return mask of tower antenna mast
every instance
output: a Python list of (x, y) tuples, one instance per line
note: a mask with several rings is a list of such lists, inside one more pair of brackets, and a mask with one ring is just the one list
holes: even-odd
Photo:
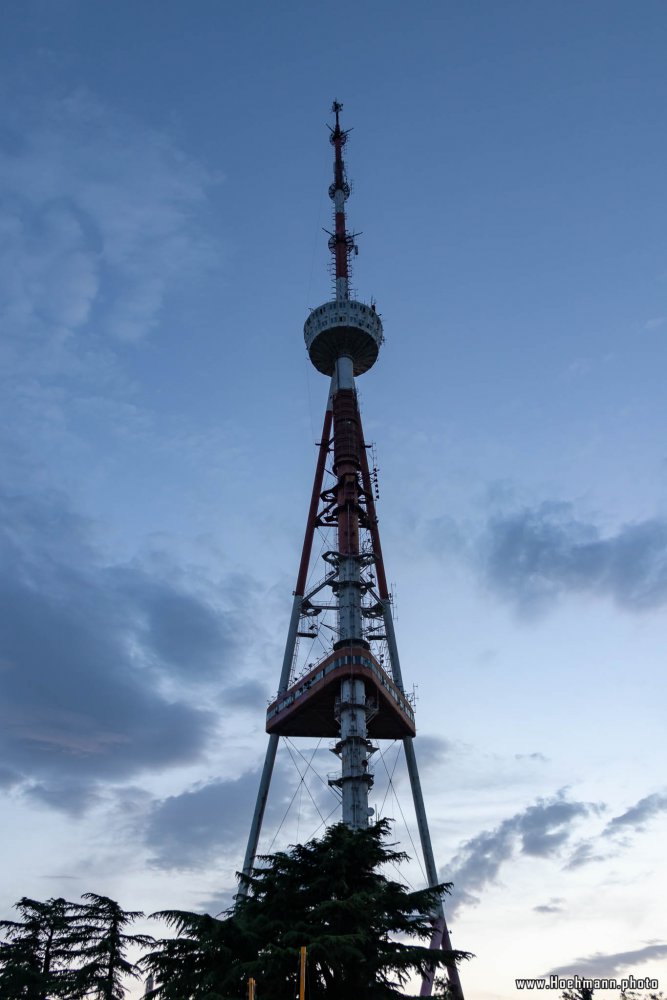
[[(269, 739), (243, 866), (243, 874), (249, 874), (254, 864), (280, 736), (331, 738), (335, 741), (331, 748), (340, 760), (340, 772), (328, 780), (340, 792), (342, 821), (354, 830), (366, 827), (374, 809), (369, 808), (369, 789), (373, 786), (372, 757), (376, 750), (374, 740), (402, 740), (429, 887), (439, 885), (414, 747), (415, 725), (413, 706), (405, 693), (378, 525), (373, 485), (354, 380), (374, 366), (384, 339), (382, 323), (375, 306), (350, 298), (350, 256), (357, 251), (356, 234), (347, 231), (345, 204), (350, 194), (343, 155), (349, 132), (340, 126), (341, 102), (333, 101), (334, 125), (328, 126), (334, 151), (334, 177), (328, 191), (334, 208), (334, 230), (328, 233), (335, 280), (335, 297), (312, 310), (304, 325), (305, 343), (313, 366), (331, 380), (277, 694), (267, 709), (266, 726)], [(316, 635), (326, 615), (334, 614), (334, 642), (322, 658), (297, 675), (294, 659), (298, 637)], [(333, 547), (324, 552), (325, 580), (308, 591), (307, 584), (315, 529), (329, 530)], [(441, 902), (433, 918), (432, 948), (453, 951)], [(445, 964), (454, 1000), (464, 1000), (454, 956)], [(332, 455), (333, 486), (323, 487), (328, 457)], [(431, 995), (433, 971), (422, 980), (421, 996)], [(239, 893), (245, 895), (248, 884), (242, 880)]]
[(335, 289), (336, 301), (349, 300), (349, 256), (358, 250), (354, 241), (355, 234), (347, 234), (346, 224), (345, 204), (350, 194), (350, 187), (347, 181), (342, 151), (350, 130), (344, 131), (340, 125), (340, 114), (344, 106), (334, 99), (331, 109), (335, 116), (335, 126), (330, 128), (330, 141), (334, 148), (334, 179), (329, 188), (329, 195), (334, 203), (334, 232), (329, 234), (329, 248), (334, 258)]

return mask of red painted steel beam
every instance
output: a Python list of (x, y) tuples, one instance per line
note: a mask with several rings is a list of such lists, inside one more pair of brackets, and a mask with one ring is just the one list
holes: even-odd
[(332, 409), (326, 409), (316, 468), (301, 558), (294, 594), (304, 596), (312, 548), (315, 527), (327, 456), (329, 450), (332, 419)]
[(354, 389), (338, 390), (333, 399), (334, 459), (333, 471), (337, 478), (338, 551), (342, 555), (357, 555), (359, 551), (359, 495), (358, 474), (360, 470), (359, 439), (359, 413)]
[[(348, 278), (348, 244), (345, 214), (344, 210), (334, 212), (335, 222), (335, 264), (336, 278)], [(345, 182), (344, 165), (342, 155), (342, 147), (345, 143), (348, 134), (341, 129), (339, 119), (340, 106), (334, 102), (336, 122), (331, 137), (335, 152), (334, 177), (334, 189), (338, 191), (345, 191)]]

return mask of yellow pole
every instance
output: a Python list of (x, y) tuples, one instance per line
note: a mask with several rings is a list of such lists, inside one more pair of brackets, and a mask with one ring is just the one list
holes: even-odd
[(254, 978), (249, 978), (248, 983), (248, 1000), (255, 1000), (255, 982)]
[(302, 946), (300, 949), (300, 987), (299, 1000), (305, 1000), (306, 963), (306, 947)]

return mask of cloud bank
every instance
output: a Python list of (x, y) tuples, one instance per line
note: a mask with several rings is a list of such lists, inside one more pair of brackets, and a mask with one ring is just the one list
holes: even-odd
[(237, 609), (217, 606), (210, 595), (188, 588), (164, 566), (161, 575), (138, 564), (107, 565), (95, 548), (91, 525), (74, 513), (60, 494), (34, 498), (0, 495), (0, 598), (3, 608), (0, 636), (0, 746), (3, 762), (2, 783), (6, 786), (29, 782), (31, 797), (45, 804), (77, 813), (95, 799), (96, 782), (125, 780), (146, 769), (158, 770), (199, 760), (217, 726), (217, 715), (201, 704), (196, 691), (213, 683), (216, 691), (235, 685), (232, 667), (237, 665), (244, 633)]
[(158, 332), (167, 336), (186, 310), (192, 317), (213, 272), (220, 271), (224, 254), (218, 236), (211, 233), (211, 194), (218, 179), (162, 135), (102, 104), (83, 89), (63, 96), (40, 93), (33, 98), (8, 83), (0, 141), (0, 439), (5, 476), (15, 483), (62, 484), (64, 470), (79, 478), (83, 465), (95, 475), (104, 469), (105, 457), (100, 435), (124, 448), (130, 438), (141, 439), (152, 426), (152, 414), (137, 403), (139, 392), (125, 359), (130, 359), (136, 374), (137, 344)]
[(607, 836), (616, 833), (643, 830), (647, 822), (654, 817), (667, 810), (667, 794), (654, 793), (641, 799), (634, 805), (618, 816), (612, 818), (603, 832)]
[[(152, 804), (145, 830), (145, 842), (151, 853), (150, 863), (155, 867), (166, 869), (197, 869), (205, 867), (226, 854), (231, 854), (238, 865), (245, 847), (260, 780), (260, 769), (256, 768), (235, 778), (219, 779), (200, 784)], [(275, 837), (288, 815), (298, 815), (303, 839), (308, 839), (318, 827), (321, 836), (324, 819), (337, 823), (340, 811), (340, 799), (322, 778), (321, 771), (331, 757), (327, 748), (298, 751), (291, 742), (283, 744), (274, 768), (263, 826), (265, 837), (272, 830)], [(260, 850), (267, 850), (267, 845), (260, 844)], [(308, 765), (315, 763), (317, 772)]]
[(564, 867), (568, 870), (575, 870), (591, 863), (606, 860), (616, 854), (630, 843), (632, 833), (642, 832), (650, 820), (667, 811), (667, 796), (663, 793), (653, 793), (646, 796), (617, 816), (611, 818), (598, 836), (580, 841), (574, 848)]
[(574, 975), (590, 978), (608, 978), (627, 975), (635, 972), (636, 968), (648, 961), (661, 958), (667, 956), (667, 944), (661, 943), (654, 943), (639, 949), (607, 954), (598, 952), (591, 955), (577, 958), (571, 963), (551, 969), (546, 975), (557, 975), (561, 976)]
[(503, 865), (519, 855), (544, 858), (557, 856), (568, 841), (577, 820), (599, 809), (592, 803), (569, 801), (562, 792), (549, 800), (541, 800), (505, 820), (493, 830), (484, 831), (464, 843), (443, 874), (443, 879), (455, 883), (447, 909), (452, 916), (462, 905), (473, 905), (479, 902), (479, 894), (484, 888), (497, 882)]
[(639, 612), (659, 607), (667, 603), (667, 520), (655, 519), (624, 525), (616, 533), (605, 537), (596, 525), (576, 518), (572, 503), (545, 502), (536, 507), (526, 508), (494, 517), (488, 523), (475, 550), (475, 560), (484, 582), (492, 591), (528, 615), (542, 612), (568, 593), (582, 593), (610, 597), (619, 607), (632, 612)]

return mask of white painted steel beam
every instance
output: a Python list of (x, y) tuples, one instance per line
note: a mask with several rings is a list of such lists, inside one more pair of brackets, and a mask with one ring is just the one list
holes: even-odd
[[(413, 741), (410, 736), (403, 739), (404, 750), (423, 857), (429, 886), (436, 886), (440, 881), (436, 867)], [(401, 670), (390, 599), (382, 599), (385, 630), (390, 657), (393, 678), (400, 690), (404, 692)], [(441, 900), (435, 915), (437, 920), (432, 941), (432, 947), (442, 946), (445, 950), (451, 950), (451, 943)], [(459, 1000), (463, 1000), (463, 996), (459, 974), (455, 962), (447, 966), (449, 980)], [(433, 974), (423, 978), (420, 995), (427, 996), (431, 994)]]
[[(248, 875), (254, 864), (274, 765), (278, 746), (279, 736), (271, 733), (268, 743), (254, 812), (243, 867), (243, 873)], [(303, 596), (296, 593), (293, 602), (279, 685), (279, 696), (288, 688), (294, 654)], [(247, 896), (247, 887), (241, 883), (239, 890), (239, 896)]]

